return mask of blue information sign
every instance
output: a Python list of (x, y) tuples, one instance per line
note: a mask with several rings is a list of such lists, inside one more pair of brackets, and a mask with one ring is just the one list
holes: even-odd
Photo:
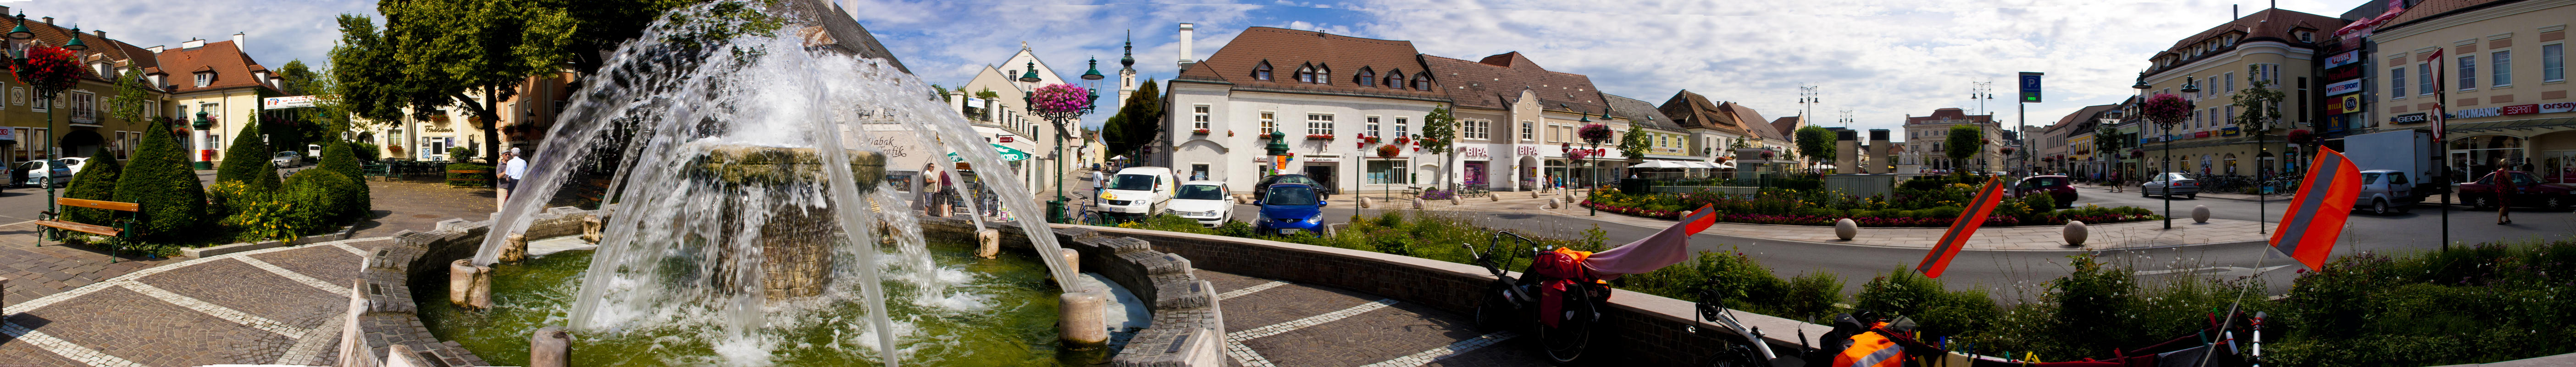
[(2035, 103), (2042, 102), (2042, 77), (2045, 73), (2037, 72), (2021, 72), (2019, 75), (2020, 97), (2020, 102), (2027, 103)]

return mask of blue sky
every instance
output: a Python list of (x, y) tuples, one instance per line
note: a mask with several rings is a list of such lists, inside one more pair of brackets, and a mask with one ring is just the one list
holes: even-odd
[[(1814, 118), (1829, 125), (1849, 109), (1858, 128), (1893, 128), (1906, 117), (1946, 107), (1978, 108), (1968, 97), (1972, 81), (1998, 80), (1997, 93), (2010, 98), (2011, 77), (2018, 71), (2048, 72), (2048, 102), (2028, 105), (2030, 123), (2042, 126), (2086, 105), (2114, 103), (2134, 92), (2127, 87), (2148, 56), (2183, 37), (2229, 21), (2231, 4), (2249, 13), (2271, 5), (2269, 0), (2074, 1), (2070, 0), (1652, 0), (1624, 1), (1507, 0), (1225, 1), (1008, 1), (832, 0), (842, 5), (924, 79), (947, 86), (962, 83), (984, 64), (1001, 62), (1024, 41), (1068, 77), (1080, 74), (1086, 57), (1101, 57), (1104, 73), (1114, 73), (1122, 36), (1133, 30), (1140, 74), (1166, 80), (1176, 71), (1176, 23), (1197, 23), (1194, 57), (1205, 58), (1247, 27), (1268, 26), (1413, 42), (1422, 53), (1470, 60), (1504, 52), (1521, 51), (1549, 70), (1589, 75), (1602, 91), (1659, 104), (1680, 89), (1746, 104), (1774, 117), (1798, 114), (1798, 85), (1822, 88)], [(180, 2), (124, 0), (0, 0), (2, 6), (109, 33), (111, 37), (141, 46), (175, 45), (192, 37), (220, 40), (243, 31), (252, 57), (273, 67), (295, 58), (319, 65), (338, 34), (332, 17), (341, 13), (373, 14), (375, 1), (265, 0), (196, 0)], [(2280, 0), (2284, 9), (2334, 16), (2370, 0)], [(2016, 120), (2008, 98), (1987, 104), (2005, 121)], [(1090, 124), (1114, 111), (1115, 102), (1106, 100)]]

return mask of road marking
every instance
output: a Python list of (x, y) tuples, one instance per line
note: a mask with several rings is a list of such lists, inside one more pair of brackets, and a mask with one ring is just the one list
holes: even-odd
[(163, 272), (195, 265), (204, 262), (221, 260), (233, 256), (243, 256), (294, 249), (296, 247), (279, 247), (189, 260), (177, 263), (141, 269), (103, 281), (18, 304), (12, 304), (0, 310), (0, 314), (15, 314), (29, 312), (48, 306), (54, 303), (74, 298), (118, 285), (112, 283), (118, 281), (131, 281)]
[(144, 365), (71, 343), (34, 330), (28, 329), (13, 323), (0, 322), (0, 334), (6, 334), (14, 341), (22, 341), (74, 361), (94, 366), (123, 367), (127, 366), (140, 367)]
[(174, 293), (157, 287), (129, 280), (116, 282), (120, 286), (171, 304), (194, 310), (205, 314), (246, 326), (278, 334), (291, 339), (302, 339), (308, 331), (303, 329), (290, 327), (279, 322), (210, 303), (191, 297)]
[(1371, 364), (1362, 367), (1403, 367), (1422, 366), (1434, 361), (1465, 353), (1501, 342), (1512, 338), (1517, 335), (1509, 331), (1501, 331), (1459, 341), (1443, 347), (1431, 349), (1403, 357)]
[(1265, 290), (1288, 284), (1290, 283), (1286, 281), (1273, 281), (1232, 291), (1224, 292), (1219, 295), (1220, 300), (1234, 298)]
[(306, 331), (300, 339), (285, 352), (274, 364), (291, 365), (309, 365), (319, 359), (325, 351), (330, 350), (329, 346), (335, 345), (339, 340), (338, 336), (347, 317), (330, 317), (320, 326)]
[(349, 289), (324, 282), (314, 278), (247, 256), (243, 256), (234, 258), (245, 263), (304, 284), (335, 294), (347, 294), (351, 292)]
[(365, 257), (369, 257), (369, 255), (366, 251), (347, 244), (345, 241), (336, 241), (331, 244), (331, 246), (336, 247), (363, 258)]
[(1275, 367), (1276, 365), (1242, 342), (1251, 339), (1273, 335), (1338, 320), (1362, 313), (1383, 308), (1399, 302), (1390, 298), (1375, 301), (1341, 310), (1281, 323), (1227, 334), (1225, 345), (1228, 355), (1236, 360), (1239, 365), (1246, 367)]

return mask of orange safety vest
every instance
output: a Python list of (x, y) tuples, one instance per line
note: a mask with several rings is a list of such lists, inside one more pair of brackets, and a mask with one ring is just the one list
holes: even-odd
[[(1888, 338), (1876, 332), (1865, 332), (1849, 338), (1853, 343), (1835, 357), (1832, 367), (1902, 367), (1904, 363), (1902, 347)], [(1883, 328), (1888, 324), (1881, 321), (1874, 328)]]

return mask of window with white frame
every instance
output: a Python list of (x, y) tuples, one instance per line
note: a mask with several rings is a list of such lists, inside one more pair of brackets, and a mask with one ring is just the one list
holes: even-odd
[(2224, 85), (2227, 92), (2231, 93), (2237, 91), (2235, 73), (2229, 72), (2224, 74)]
[(2492, 75), (2491, 76), (2490, 85), (2496, 87), (2503, 87), (2511, 85), (2511, 55), (2510, 50), (2498, 50), (2490, 53)]
[(2429, 63), (2417, 63), (2417, 71), (2416, 76), (2419, 81), (2417, 95), (2431, 95), (2436, 91), (2438, 82), (2433, 76), (2433, 71)]
[(1260, 111), (1258, 120), (1261, 134), (1266, 135), (1273, 133), (1276, 129), (1275, 111)]
[(1193, 106), (1193, 127), (1196, 129), (1209, 129), (1211, 124), (1211, 114), (1212, 106), (1207, 104), (1197, 104)]
[(2477, 88), (2476, 75), (2477, 67), (2475, 55), (2465, 55), (2457, 57), (2459, 78), (2456, 85), (2456, 89), (2463, 91), (2473, 90)]
[(214, 73), (210, 72), (199, 72), (194, 74), (195, 78), (194, 87), (206, 87), (210, 85), (214, 77)]
[(1461, 138), (1483, 140), (1490, 139), (1489, 131), (1490, 125), (1490, 121), (1486, 120), (1462, 120)]
[(1525, 141), (1531, 141), (1534, 139), (1535, 131), (1535, 126), (1534, 122), (1528, 121), (1524, 121), (1521, 123), (1520, 136), (1520, 140)]
[(1312, 135), (1334, 135), (1334, 115), (1328, 114), (1309, 114), (1307, 121), (1307, 134)]
[(2565, 80), (2563, 49), (2564, 43), (2541, 45), (2542, 78), (2544, 82), (2557, 82)]
[(93, 123), (97, 121), (99, 112), (96, 108), (96, 95), (85, 91), (73, 91), (66, 94), (70, 103), (71, 115), (71, 121), (78, 122), (87, 121)]
[(1408, 123), (1408, 118), (1404, 117), (1396, 117), (1394, 120), (1394, 135), (1398, 137), (1405, 137), (1409, 136)]
[(2389, 74), (2390, 95), (2392, 100), (2403, 99), (2407, 96), (2407, 71), (2405, 67), (2391, 68)]
[(1381, 124), (1381, 117), (1374, 115), (1364, 116), (1366, 130), (1366, 134), (1370, 136), (1384, 136)]

